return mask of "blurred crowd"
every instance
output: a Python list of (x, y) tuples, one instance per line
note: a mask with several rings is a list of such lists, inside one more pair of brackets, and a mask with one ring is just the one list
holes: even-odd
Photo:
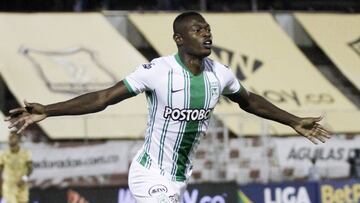
[(0, 0), (0, 11), (14, 11), (27, 12), (50, 11), (64, 11), (68, 12), (75, 11), (79, 12), (84, 11), (115, 10), (197, 10), (219, 12), (244, 11), (279, 10), (295, 10), (318, 11), (331, 11), (354, 12), (360, 12), (360, 1), (356, 0), (200, 0), (196, 1), (186, 0), (114, 0)]

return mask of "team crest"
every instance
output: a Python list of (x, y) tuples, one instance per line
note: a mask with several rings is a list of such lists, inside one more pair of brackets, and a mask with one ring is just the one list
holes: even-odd
[(212, 82), (214, 83), (211, 83), (210, 87), (211, 91), (211, 97), (218, 97), (220, 93), (219, 92), (219, 87), (217, 83), (216, 82)]

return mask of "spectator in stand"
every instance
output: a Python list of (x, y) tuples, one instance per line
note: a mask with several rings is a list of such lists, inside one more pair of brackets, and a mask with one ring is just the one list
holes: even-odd
[(355, 178), (360, 178), (360, 149), (354, 149), (354, 150), (350, 155), (348, 159), (348, 163), (350, 164), (350, 177)]
[(311, 162), (311, 166), (309, 167), (308, 176), (308, 180), (311, 181), (319, 181), (321, 178), (318, 168), (316, 165), (317, 160), (316, 159), (315, 157), (310, 160)]
[(11, 132), (9, 138), (9, 149), (4, 150), (0, 156), (0, 170), (2, 174), (2, 196), (6, 203), (29, 203), (29, 195), (28, 178), (32, 171), (32, 164), (30, 151), (25, 149), (21, 149), (20, 144), (20, 136), (14, 132)]
[(80, 195), (77, 191), (73, 190), (71, 190), (71, 189), (67, 191), (67, 203), (89, 203), (85, 198)]

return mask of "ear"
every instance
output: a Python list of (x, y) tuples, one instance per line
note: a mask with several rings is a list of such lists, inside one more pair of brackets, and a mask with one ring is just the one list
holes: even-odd
[(173, 33), (173, 38), (175, 42), (177, 45), (177, 46), (181, 46), (183, 43), (183, 39), (180, 34), (176, 33), (174, 35)]

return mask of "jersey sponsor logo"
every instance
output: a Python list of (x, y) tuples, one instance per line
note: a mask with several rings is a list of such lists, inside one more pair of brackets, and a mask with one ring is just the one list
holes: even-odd
[(150, 188), (148, 192), (150, 196), (151, 196), (161, 193), (167, 193), (168, 191), (167, 187), (163, 185), (159, 184), (157, 185), (155, 185)]
[(164, 115), (163, 115), (166, 119), (170, 117), (172, 120), (179, 121), (200, 121), (209, 119), (211, 115), (212, 109), (182, 109), (174, 108), (174, 109), (168, 106), (165, 107)]
[(153, 63), (149, 63), (147, 64), (142, 64), (142, 65), (144, 69), (149, 69), (153, 67), (153, 65), (156, 65)]

